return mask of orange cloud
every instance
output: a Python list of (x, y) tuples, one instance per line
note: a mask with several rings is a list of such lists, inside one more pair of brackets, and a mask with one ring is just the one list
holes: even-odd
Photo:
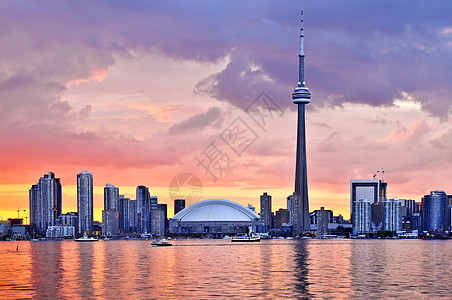
[(408, 127), (402, 126), (404, 127), (399, 127), (399, 126), (395, 128), (391, 131), (385, 141), (392, 142), (408, 142), (416, 139), (429, 132), (433, 127), (423, 119), (419, 120), (415, 121)]

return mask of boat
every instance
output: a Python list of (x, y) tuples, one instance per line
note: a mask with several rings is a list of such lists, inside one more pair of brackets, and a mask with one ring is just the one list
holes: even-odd
[(260, 242), (261, 238), (260, 236), (235, 236), (231, 238), (231, 242)]
[(235, 236), (231, 238), (231, 242), (260, 242), (261, 238), (261, 236), (254, 233), (251, 226), (249, 226), (249, 231), (248, 235), (242, 236)]
[(74, 239), (74, 241), (79, 242), (89, 242), (98, 241), (98, 239), (93, 237), (89, 237), (85, 235), (83, 237)]
[(160, 246), (172, 246), (172, 244), (168, 241), (165, 239), (161, 239), (163, 240), (157, 240), (152, 242), (151, 245), (151, 246), (155, 247)]

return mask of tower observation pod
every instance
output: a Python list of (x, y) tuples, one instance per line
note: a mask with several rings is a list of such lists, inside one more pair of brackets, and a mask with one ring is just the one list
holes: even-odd
[(295, 185), (294, 194), (291, 203), (291, 220), (293, 227), (294, 234), (299, 235), (311, 230), (310, 229), (310, 221), (308, 197), (307, 167), (306, 150), (305, 110), (305, 105), (310, 103), (311, 94), (305, 85), (304, 78), (304, 60), (305, 56), (303, 46), (303, 10), (301, 16), (300, 43), (299, 64), (299, 76), (298, 85), (295, 89), (292, 95), (293, 103), (298, 105), (297, 137), (296, 163), (295, 180)]

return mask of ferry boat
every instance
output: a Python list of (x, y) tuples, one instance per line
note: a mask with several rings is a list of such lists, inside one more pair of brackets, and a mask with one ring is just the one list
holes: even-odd
[(98, 241), (98, 239), (93, 237), (89, 237), (86, 235), (82, 236), (84, 237), (74, 239), (74, 241), (79, 242), (89, 242)]
[(260, 242), (261, 238), (260, 236), (236, 236), (231, 238), (231, 242)]
[(161, 239), (163, 240), (157, 240), (152, 242), (151, 245), (151, 246), (155, 247), (160, 246), (172, 246), (172, 244), (168, 241), (165, 239)]

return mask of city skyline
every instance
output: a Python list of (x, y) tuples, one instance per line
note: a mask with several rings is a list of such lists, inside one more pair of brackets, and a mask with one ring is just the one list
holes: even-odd
[[(317, 3), (288, 3), (282, 7), (277, 2), (249, 3), (203, 3), (202, 8), (189, 4), (161, 4), (86, 3), (76, 6), (70, 3), (39, 3), (42, 10), (29, 2), (0, 3), (2, 28), (6, 28), (0, 53), (5, 59), (0, 66), (0, 137), (4, 142), (0, 155), (0, 218), (17, 217), (17, 208), (28, 208), (28, 191), (41, 175), (52, 172), (62, 180), (63, 212), (77, 211), (76, 174), (83, 170), (93, 173), (95, 220), (100, 220), (105, 183), (119, 187), (121, 193), (133, 200), (137, 185), (145, 185), (160, 201), (172, 207), (172, 200), (168, 195), (168, 185), (172, 178), (183, 172), (193, 172), (203, 183), (202, 199), (223, 198), (258, 207), (260, 194), (267, 192), (273, 196), (273, 209), (285, 208), (286, 197), (293, 192), (294, 157), (297, 113), (289, 99), (298, 70), (294, 60), (297, 54), (300, 9), (305, 11), (306, 75), (309, 79), (309, 87), (316, 100), (307, 107), (307, 147), (309, 171), (310, 211), (323, 207), (349, 216), (349, 179), (370, 179), (377, 170), (387, 169), (386, 181), (390, 183), (388, 197), (411, 198), (417, 201), (432, 190), (451, 190), (448, 173), (452, 163), (450, 152), (452, 132), (449, 70), (451, 65), (452, 23), (448, 15), (452, 5), (444, 1), (434, 3), (418, 2), (353, 3), (348, 6), (332, 1)], [(246, 150), (236, 155), (225, 143), (221, 144), (231, 157), (230, 167), (215, 181), (198, 165), (196, 158), (238, 118), (253, 129), (256, 137)], [(263, 92), (280, 107), (282, 114), (276, 114), (261, 129), (243, 110)]]

